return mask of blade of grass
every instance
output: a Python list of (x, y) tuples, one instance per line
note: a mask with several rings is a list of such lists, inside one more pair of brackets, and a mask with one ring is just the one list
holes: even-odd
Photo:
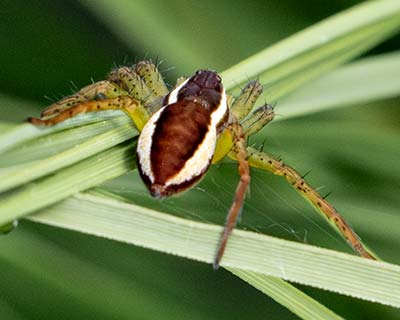
[(82, 161), (72, 166), (59, 170), (53, 175), (42, 178), (15, 190), (13, 190), (1, 196), (0, 207), (0, 225), (7, 224), (15, 219), (44, 207), (55, 203), (79, 192), (95, 186), (105, 181), (121, 175), (126, 172), (135, 168), (134, 153), (135, 155), (135, 145), (132, 141), (128, 141)]
[[(355, 56), (357, 56), (363, 52), (377, 44), (385, 30), (384, 30), (376, 36), (371, 36), (367, 39), (362, 40), (362, 41), (354, 46), (343, 51), (338, 51), (332, 56), (327, 59), (316, 62), (306, 67), (297, 73), (294, 73), (286, 77), (281, 78), (280, 80), (274, 83), (267, 85), (264, 93), (261, 98), (267, 99), (269, 101), (276, 101), (295, 90), (304, 84), (312, 80), (319, 81), (318, 77), (333, 69), (339, 65), (341, 65)], [(259, 80), (263, 83), (265, 82), (261, 76)], [(267, 71), (266, 75), (268, 75)]]
[(324, 76), (318, 78), (318, 80), (303, 86), (289, 96), (282, 99), (279, 103), (279, 113), (285, 118), (317, 111), (321, 111), (336, 107), (340, 107), (365, 103), (370, 103), (379, 100), (400, 96), (400, 51), (395, 53), (387, 54), (363, 59), (336, 70)]
[(0, 135), (0, 154), (24, 142), (32, 140), (32, 139), (44, 136), (57, 132), (75, 127), (81, 126), (92, 123), (103, 121), (117, 117), (124, 117), (120, 111), (104, 111), (100, 112), (83, 114), (67, 120), (61, 123), (51, 127), (37, 127), (27, 123), (17, 126), (8, 130)]
[[(365, 259), (342, 253), (246, 231), (234, 230), (221, 265), (272, 276), (299, 283), (392, 306), (400, 307), (400, 266)], [(30, 218), (35, 221), (129, 243), (188, 258), (209, 263), (213, 261), (222, 228), (219, 226), (195, 222), (101, 196), (82, 194), (68, 199), (57, 205), (49, 208)]]
[(233, 88), (245, 82), (250, 78), (258, 77), (262, 78), (262, 83), (266, 85), (276, 82), (305, 68), (312, 65), (316, 62), (334, 56), (336, 52), (341, 52), (353, 48), (355, 44), (367, 40), (372, 36), (386, 30), (382, 35), (381, 42), (400, 28), (400, 2), (391, 0), (384, 1), (372, 1), (363, 3), (331, 17), (300, 32), (246, 59), (222, 73), (227, 88)]
[[(25, 230), (9, 241), (1, 240), (0, 245), (0, 260), (3, 273), (5, 263), (10, 266), (2, 276), (2, 293), (6, 289), (9, 296), (17, 296), (19, 287), (13, 276), (21, 281), (21, 291), (36, 285), (40, 288), (32, 290), (39, 296), (32, 297), (28, 295), (26, 304), (43, 303), (50, 302), (54, 316), (38, 316), (38, 318), (60, 319), (60, 312), (56, 308), (67, 305), (79, 309), (81, 304), (86, 312), (83, 316), (74, 310), (76, 316), (71, 316), (70, 312), (67, 317), (82, 319), (94, 318), (103, 319), (130, 319), (134, 318), (145, 319), (163, 318), (162, 314), (172, 304), (176, 310), (176, 314), (190, 315), (190, 319), (205, 319), (195, 310), (191, 310), (189, 305), (167, 299), (162, 293), (157, 296), (157, 289), (146, 283), (139, 282), (133, 277), (124, 276), (79, 255), (76, 251), (72, 252), (54, 242), (43, 235), (30, 232)], [(159, 310), (153, 313), (149, 312), (154, 306), (154, 299), (157, 300)], [(26, 307), (23, 319), (32, 318), (27, 316), (29, 309), (34, 310), (34, 306)], [(54, 294), (57, 296), (49, 298), (47, 294)], [(2, 312), (2, 319), (7, 319)], [(170, 316), (173, 320), (178, 316)], [(104, 298), (106, 291), (108, 298)]]
[[(65, 151), (72, 148), (79, 148), (80, 145), (86, 141), (110, 131), (114, 131), (132, 123), (125, 117), (117, 117), (109, 121), (103, 121), (56, 132), (39, 137), (33, 139), (18, 145), (18, 147), (3, 153), (0, 159), (0, 168), (7, 167), (11, 164), (16, 164), (28, 163), (34, 161), (42, 160), (46, 158)], [(132, 125), (133, 132), (136, 132), (136, 128)], [(46, 130), (46, 128), (41, 129)]]
[(287, 282), (277, 278), (243, 270), (228, 267), (227, 269), (235, 275), (269, 296), (277, 302), (286, 307), (301, 318), (304, 319), (318, 319), (322, 320), (331, 319), (344, 319), (302, 292)]
[[(113, 120), (117, 127), (113, 129), (108, 128), (104, 133), (98, 135), (98, 129), (96, 125), (88, 127), (85, 132), (91, 133), (90, 130), (93, 130), (93, 137), (88, 139), (82, 143), (67, 150), (46, 158), (44, 161), (37, 161), (20, 164), (0, 170), (0, 192), (10, 189), (32, 180), (46, 175), (57, 170), (78, 162), (95, 154), (103, 151), (132, 138), (138, 134), (134, 126), (130, 121), (123, 126), (119, 126), (118, 119)], [(29, 153), (29, 147), (23, 149), (24, 153)], [(120, 119), (125, 123), (129, 119)], [(67, 135), (74, 135), (74, 131)]]

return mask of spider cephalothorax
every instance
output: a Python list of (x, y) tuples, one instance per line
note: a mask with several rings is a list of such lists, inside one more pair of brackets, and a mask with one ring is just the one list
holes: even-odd
[(127, 113), (141, 132), (138, 142), (137, 155), (138, 167), (141, 176), (153, 197), (166, 197), (187, 189), (199, 181), (210, 165), (227, 156), (238, 161), (240, 178), (214, 262), (214, 267), (218, 267), (230, 235), (236, 223), (250, 180), (250, 165), (284, 177), (292, 186), (314, 206), (348, 242), (357, 253), (364, 257), (374, 259), (374, 255), (364, 246), (355, 233), (340, 214), (292, 168), (267, 154), (246, 146), (246, 138), (255, 133), (273, 119), (274, 114), (272, 106), (266, 104), (251, 113), (256, 102), (262, 91), (262, 87), (258, 81), (250, 81), (236, 100), (226, 94), (220, 76), (214, 71), (200, 70), (188, 78), (180, 78), (172, 91), (168, 90), (156, 66), (149, 61), (143, 61), (131, 67), (123, 67), (113, 70), (105, 80), (92, 84), (48, 107), (42, 113), (42, 118), (28, 118), (30, 122), (37, 125), (54, 125), (80, 113), (112, 109), (120, 109)]

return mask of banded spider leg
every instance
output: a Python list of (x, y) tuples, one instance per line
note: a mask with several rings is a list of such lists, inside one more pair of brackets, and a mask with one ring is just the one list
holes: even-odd
[(104, 110), (111, 110), (120, 109), (127, 113), (132, 119), (139, 130), (143, 128), (149, 117), (148, 114), (161, 107), (163, 97), (169, 92), (162, 77), (157, 68), (154, 64), (148, 61), (143, 61), (131, 67), (120, 67), (110, 72), (106, 80), (96, 82), (83, 88), (75, 94), (64, 98), (45, 109), (41, 114), (41, 118), (28, 118), (28, 121), (36, 125), (54, 125), (82, 113)]
[[(337, 210), (313, 188), (305, 181), (303, 177), (292, 168), (281, 161), (264, 152), (261, 152), (251, 147), (247, 147), (247, 160), (250, 167), (258, 168), (283, 177), (301, 196), (305, 198), (320, 215), (325, 218), (336, 231), (344, 238), (357, 254), (368, 259), (378, 260), (378, 257), (367, 247), (362, 242), (359, 237)], [(243, 89), (241, 94), (237, 100), (232, 105), (231, 109), (237, 118), (241, 120), (241, 124), (246, 137), (254, 134), (275, 118), (272, 106), (266, 105), (257, 109), (246, 118), (247, 114), (250, 112), (262, 90), (261, 85), (256, 81), (250, 83)], [(234, 149), (232, 149), (227, 153), (230, 158), (241, 161)], [(219, 156), (214, 158), (215, 162), (219, 161), (223, 156), (224, 152), (215, 152)], [(228, 141), (230, 140), (222, 135), (221, 140)], [(224, 150), (230, 148), (225, 146)], [(227, 132), (231, 137), (232, 142), (232, 135)]]

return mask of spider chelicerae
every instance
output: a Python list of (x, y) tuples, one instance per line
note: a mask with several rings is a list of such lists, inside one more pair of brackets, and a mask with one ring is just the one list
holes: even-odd
[(174, 87), (170, 92), (157, 68), (151, 61), (142, 61), (132, 66), (117, 68), (109, 73), (106, 80), (96, 82), (83, 88), (78, 92), (51, 105), (43, 111), (40, 118), (29, 118), (28, 121), (35, 125), (46, 126), (56, 124), (81, 113), (103, 110), (116, 109), (123, 110), (133, 121), (140, 133), (137, 150), (138, 169), (143, 180), (153, 197), (167, 197), (188, 189), (200, 180), (212, 163), (216, 163), (226, 156), (236, 160), (238, 164), (240, 178), (231, 208), (228, 213), (226, 223), (214, 261), (215, 269), (219, 266), (229, 237), (235, 225), (243, 204), (250, 181), (250, 166), (262, 169), (283, 177), (325, 217), (359, 255), (372, 259), (377, 259), (363, 244), (344, 218), (315, 190), (294, 169), (264, 152), (254, 149), (246, 144), (247, 138), (257, 132), (274, 118), (274, 108), (267, 104), (254, 109), (256, 102), (262, 91), (262, 85), (257, 81), (250, 81), (243, 89), (236, 99), (226, 93), (220, 77), (216, 72), (208, 70), (200, 70), (188, 78), (180, 77)]

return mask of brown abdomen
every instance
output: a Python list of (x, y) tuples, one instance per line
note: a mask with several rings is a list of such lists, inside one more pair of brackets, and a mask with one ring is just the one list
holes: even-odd
[(188, 159), (192, 157), (203, 140), (207, 132), (211, 119), (209, 110), (197, 102), (185, 100), (181, 100), (165, 108), (159, 118), (152, 138), (151, 155), (151, 168), (154, 175), (154, 184), (164, 185), (168, 179), (177, 174), (183, 167)]

